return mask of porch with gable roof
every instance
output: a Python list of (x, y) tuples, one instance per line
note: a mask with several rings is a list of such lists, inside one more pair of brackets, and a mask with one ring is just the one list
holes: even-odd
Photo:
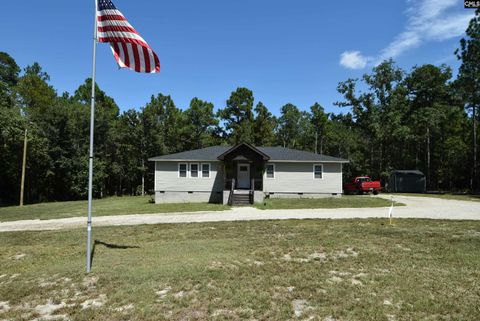
[(242, 143), (233, 147), (217, 157), (217, 159), (223, 162), (224, 170), (224, 203), (231, 205), (246, 205), (263, 201), (263, 181), (265, 166), (270, 157), (253, 146), (246, 143)]

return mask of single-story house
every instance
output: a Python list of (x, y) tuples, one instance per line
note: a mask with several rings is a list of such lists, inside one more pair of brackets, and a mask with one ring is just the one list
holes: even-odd
[(263, 202), (264, 198), (289, 197), (302, 197), (309, 198), (322, 197), (342, 194), (342, 164), (349, 162), (344, 159), (292, 149), (280, 147), (257, 147), (244, 143), (233, 146), (215, 146), (150, 158), (149, 161), (155, 162), (155, 172), (154, 187), (156, 203), (199, 202), (209, 202), (236, 205)]

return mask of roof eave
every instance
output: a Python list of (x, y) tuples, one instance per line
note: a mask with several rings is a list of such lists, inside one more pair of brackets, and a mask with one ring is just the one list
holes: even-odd
[(347, 160), (280, 160), (270, 159), (269, 162), (276, 162), (295, 163), (316, 163), (314, 162), (323, 163), (349, 163), (349, 161)]
[(171, 161), (178, 162), (217, 162), (220, 160), (215, 159), (211, 160), (213, 159), (161, 159), (149, 158), (148, 161), (163, 162), (167, 162)]
[(246, 143), (241, 143), (232, 147), (217, 157), (217, 159), (223, 161), (225, 156), (226, 155), (243, 145), (247, 146), (248, 147), (257, 153), (262, 156), (263, 160), (267, 161), (270, 160), (270, 156), (269, 156), (254, 146), (250, 144)]

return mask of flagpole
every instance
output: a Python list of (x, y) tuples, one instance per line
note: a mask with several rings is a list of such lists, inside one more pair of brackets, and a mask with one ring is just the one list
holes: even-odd
[(91, 97), (90, 120), (90, 135), (89, 158), (88, 197), (88, 208), (87, 231), (87, 244), (86, 271), (88, 274), (91, 270), (91, 245), (92, 223), (92, 196), (93, 174), (93, 154), (94, 132), (94, 121), (95, 99), (95, 85), (96, 63), (97, 32), (97, 16), (98, 0), (94, 0), (95, 6), (94, 32), (93, 43), (93, 53), (92, 76)]

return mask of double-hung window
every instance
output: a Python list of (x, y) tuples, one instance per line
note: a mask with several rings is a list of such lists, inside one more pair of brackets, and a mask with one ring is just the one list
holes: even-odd
[(178, 170), (178, 177), (185, 177), (186, 179), (187, 175), (187, 164), (185, 163), (179, 163)]
[(191, 163), (190, 166), (190, 177), (195, 178), (199, 177), (199, 164), (197, 163)]
[(275, 178), (275, 165), (273, 164), (267, 164), (266, 167), (266, 176), (267, 178), (271, 178), (271, 179)]
[(323, 177), (323, 165), (321, 164), (315, 164), (313, 165), (314, 179), (322, 179)]
[(202, 178), (209, 178), (210, 176), (210, 163), (202, 163), (202, 168), (201, 166), (202, 174)]

